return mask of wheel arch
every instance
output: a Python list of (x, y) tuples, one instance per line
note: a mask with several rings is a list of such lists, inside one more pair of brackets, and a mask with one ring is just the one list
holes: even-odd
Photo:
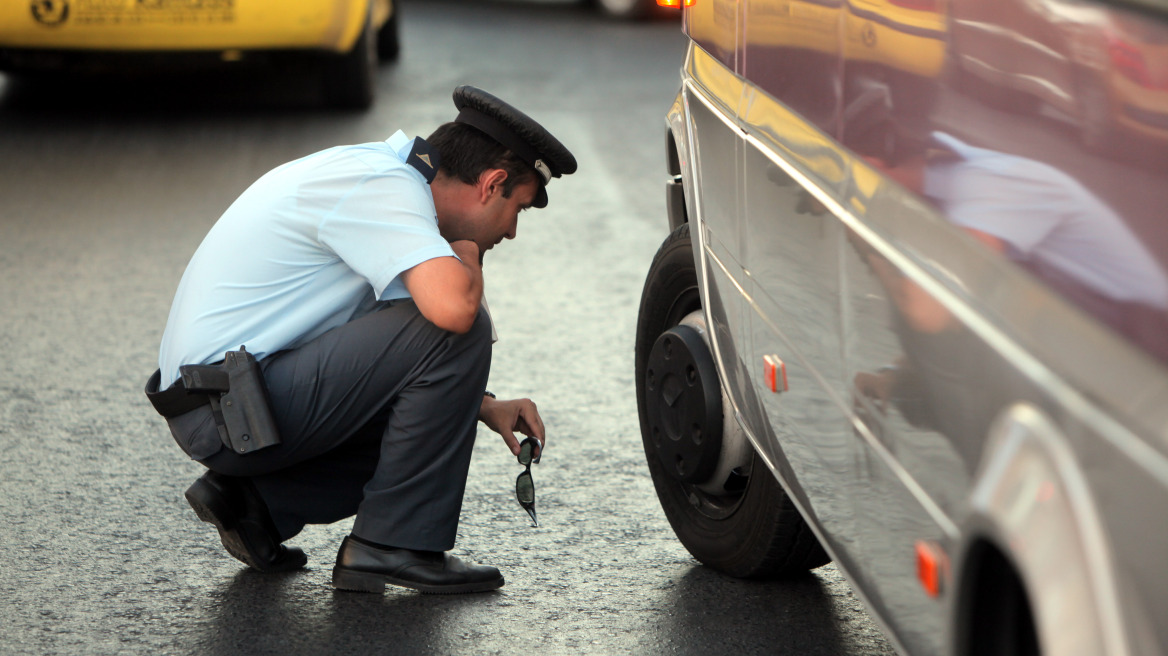
[[(956, 601), (956, 612), (959, 620), (955, 627), (955, 641), (952, 653), (958, 656), (1017, 656), (1022, 653), (1040, 653), (1033, 603), (1019, 572), (1018, 567), (993, 539), (986, 536), (980, 536), (969, 544), (961, 569), (960, 579), (969, 583), (962, 587)], [(1034, 652), (1019, 648), (1019, 643), (1034, 644)], [(1012, 652), (1006, 645), (1016, 648)]]
[(1040, 409), (1022, 402), (1004, 410), (991, 428), (982, 459), (973, 481), (969, 516), (961, 533), (966, 537), (954, 563), (957, 597), (954, 605), (953, 654), (971, 654), (971, 633), (989, 628), (976, 625), (979, 609), (976, 602), (984, 597), (986, 586), (1002, 585), (1002, 577), (1015, 575), (1031, 611), (1040, 652), (1070, 656), (1130, 653), (1122, 629), (1110, 549), (1085, 476), (1060, 430)]
[(686, 126), (682, 97), (680, 91), (666, 116), (665, 140), (667, 173), (666, 190), (666, 200), (670, 232), (674, 231), (681, 225), (689, 222), (691, 214), (687, 204), (693, 197), (686, 186), (692, 184), (693, 176), (689, 165), (691, 160), (688, 156)]

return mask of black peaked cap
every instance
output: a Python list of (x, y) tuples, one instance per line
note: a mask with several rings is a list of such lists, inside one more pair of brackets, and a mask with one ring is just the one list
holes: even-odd
[(569, 150), (540, 124), (502, 100), (476, 87), (464, 85), (454, 89), (453, 100), (459, 113), (455, 121), (473, 126), (502, 144), (537, 171), (540, 184), (533, 203), (533, 207), (544, 208), (548, 202), (546, 187), (551, 178), (574, 173), (577, 168), (577, 162)]

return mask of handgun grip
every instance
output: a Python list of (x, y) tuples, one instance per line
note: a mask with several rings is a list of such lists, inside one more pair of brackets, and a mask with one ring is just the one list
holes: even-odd
[(182, 383), (188, 393), (196, 393), (227, 392), (230, 387), (229, 374), (217, 365), (184, 365), (179, 368)]

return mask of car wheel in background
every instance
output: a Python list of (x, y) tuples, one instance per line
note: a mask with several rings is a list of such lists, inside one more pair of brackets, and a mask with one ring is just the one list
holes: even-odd
[(643, 19), (662, 12), (654, 0), (592, 0), (607, 15), (614, 18), (630, 20)]
[(636, 387), (642, 437), (648, 465), (660, 503), (676, 535), (693, 556), (706, 565), (735, 577), (758, 578), (794, 576), (831, 561), (815, 536), (770, 471), (745, 442), (746, 457), (723, 482), (710, 480), (710, 472), (721, 472), (717, 458), (726, 457), (727, 448), (720, 446), (724, 432), (736, 430), (735, 419), (721, 410), (727, 407), (704, 333), (697, 276), (688, 223), (675, 230), (661, 246), (652, 263), (643, 292), (638, 319), (635, 353)]
[(394, 3), (393, 11), (389, 18), (377, 32), (377, 53), (381, 61), (394, 61), (398, 58), (400, 51), (400, 23), (399, 19), (401, 8), (401, 2)]
[(378, 59), (377, 35), (368, 19), (360, 36), (350, 51), (336, 58), (330, 58), (324, 67), (322, 81), (325, 100), (331, 106), (347, 109), (367, 109), (372, 105), (375, 96)]

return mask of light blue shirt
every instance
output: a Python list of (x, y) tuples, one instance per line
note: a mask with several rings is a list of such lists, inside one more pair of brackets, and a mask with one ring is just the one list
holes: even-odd
[(424, 177), (405, 161), (414, 143), (400, 130), (384, 142), (335, 147), (280, 166), (260, 178), (230, 206), (206, 236), (189, 263), (179, 284), (161, 343), (159, 361), (163, 389), (179, 377), (180, 364), (208, 364), (224, 359), (224, 353), (244, 345), (258, 360), (277, 351), (294, 348), (373, 310), (376, 302), (409, 297), (399, 274), (424, 261), (455, 254), (438, 229), (433, 197)]
[(1114, 211), (1070, 176), (1044, 163), (1004, 153), (971, 146), (951, 136), (937, 132), (932, 136), (960, 158), (926, 167), (923, 193), (939, 202), (949, 222), (997, 237), (1026, 257), (1045, 262), (1098, 293), (1118, 301), (1139, 303), (1168, 310), (1168, 277), (1147, 248)]

